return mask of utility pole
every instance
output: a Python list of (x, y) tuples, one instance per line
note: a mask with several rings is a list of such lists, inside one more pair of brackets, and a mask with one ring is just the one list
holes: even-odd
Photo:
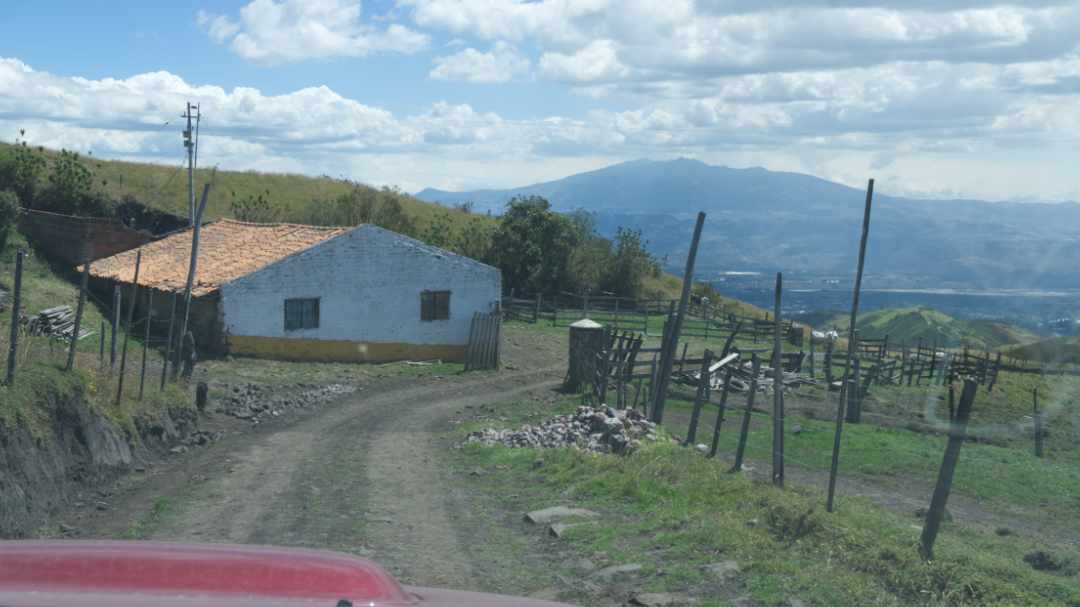
[(186, 108), (185, 114), (180, 117), (186, 118), (186, 128), (183, 133), (184, 145), (187, 151), (188, 161), (188, 211), (189, 227), (194, 225), (196, 212), (195, 203), (194, 180), (195, 158), (195, 152), (197, 148), (197, 130), (193, 132), (192, 125), (192, 118), (196, 119), (196, 130), (201, 118), (201, 113), (198, 106), (188, 102)]

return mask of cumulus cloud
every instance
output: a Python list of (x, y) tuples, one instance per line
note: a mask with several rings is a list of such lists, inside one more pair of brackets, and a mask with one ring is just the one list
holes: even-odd
[[(395, 22), (382, 29), (362, 20), (362, 4), (356, 0), (253, 0), (239, 10), (239, 19), (199, 10), (195, 20), (215, 42), (228, 45), (237, 54), (247, 59), (266, 64), (287, 63), (336, 57), (362, 57), (379, 52), (414, 53), (428, 46), (429, 36)], [(368, 21), (384, 21), (372, 18)]]
[(610, 40), (597, 40), (573, 53), (544, 53), (540, 60), (540, 71), (546, 77), (553, 80), (595, 83), (593, 82), (617, 80), (629, 75), (630, 71), (619, 59), (616, 44)]
[(530, 60), (522, 55), (511, 45), (503, 41), (498, 41), (487, 54), (472, 48), (468, 48), (448, 56), (438, 57), (434, 60), (436, 66), (428, 73), (431, 78), (441, 80), (489, 84), (507, 82), (528, 73), (531, 65)]

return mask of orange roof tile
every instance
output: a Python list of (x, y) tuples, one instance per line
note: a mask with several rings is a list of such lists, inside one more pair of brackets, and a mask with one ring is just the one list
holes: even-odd
[[(196, 274), (192, 294), (197, 297), (212, 293), (225, 283), (258, 270), (276, 261), (346, 232), (353, 228), (325, 227), (291, 224), (257, 224), (225, 219), (202, 226)], [(166, 291), (183, 291), (189, 266), (193, 230), (189, 228), (143, 246), (138, 284)], [(91, 274), (96, 277), (130, 283), (133, 277), (137, 250), (132, 250), (92, 262)]]

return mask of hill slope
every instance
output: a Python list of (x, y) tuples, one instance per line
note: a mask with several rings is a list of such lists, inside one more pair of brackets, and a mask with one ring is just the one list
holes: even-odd
[[(928, 308), (888, 308), (860, 314), (856, 324), (860, 337), (867, 339), (881, 339), (887, 335), (891, 344), (916, 345), (920, 340), (927, 345), (935, 343), (943, 347), (967, 346), (976, 349), (993, 350), (1004, 346), (1028, 343), (1038, 340), (1038, 336), (1023, 329), (1003, 323), (980, 320), (962, 320)], [(827, 320), (816, 324), (819, 329), (837, 327), (846, 330), (848, 323), (848, 314), (838, 314)]]
[[(853, 266), (865, 192), (808, 175), (769, 171), (761, 168), (733, 169), (682, 159), (662, 162), (635, 161), (515, 189), (454, 192), (427, 189), (417, 193), (418, 198), (446, 204), (473, 201), (479, 210), (498, 210), (512, 195), (544, 195), (559, 211), (580, 208), (596, 212), (601, 233), (610, 234), (617, 225), (641, 228), (656, 255), (684, 259), (696, 211), (708, 213), (699, 265), (703, 272), (722, 270), (801, 271), (825, 274), (849, 274)], [(869, 273), (925, 276), (936, 285), (949, 284), (973, 287), (1080, 287), (1080, 276), (1073, 271), (1080, 259), (1080, 204), (995, 203), (967, 200), (917, 200), (875, 195), (867, 265)]]
[[(448, 212), (445, 207), (418, 199), (398, 191), (379, 189), (328, 176), (314, 177), (297, 174), (240, 171), (214, 171), (210, 168), (196, 169), (194, 181), (198, 193), (213, 175), (213, 184), (206, 211), (207, 219), (234, 217), (231, 207), (232, 201), (262, 195), (279, 209), (279, 221), (306, 222), (305, 215), (313, 201), (328, 201), (358, 188), (373, 195), (381, 193), (393, 196), (412, 220), (419, 232), (425, 231), (436, 217), (444, 217), (454, 228), (470, 218), (488, 219), (484, 215)], [(117, 201), (129, 195), (149, 208), (187, 217), (187, 178), (186, 165), (165, 165), (100, 159), (92, 156), (82, 156), (83, 164), (93, 172), (94, 185)], [(0, 143), (0, 156), (7, 154), (12, 144)], [(57, 152), (50, 150), (42, 150), (49, 157), (55, 157)]]

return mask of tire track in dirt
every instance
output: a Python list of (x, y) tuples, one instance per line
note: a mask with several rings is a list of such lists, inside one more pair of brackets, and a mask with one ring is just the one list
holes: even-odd
[(144, 525), (142, 537), (158, 540), (275, 544), (337, 549), (375, 558), (406, 583), (468, 589), (477, 589), (477, 573), (492, 563), (475, 561), (482, 547), (473, 551), (462, 513), (470, 511), (470, 497), (451, 485), (443, 440), (451, 416), (468, 405), (495, 403), (554, 388), (561, 378), (561, 368), (523, 373), (488, 374), (474, 379), (419, 380), (375, 394), (358, 392), (291, 425), (253, 431), (189, 455), (190, 461), (162, 473), (114, 504), (114, 510), (83, 527), (84, 535), (103, 537), (121, 536), (161, 498), (168, 500), (168, 512)]

